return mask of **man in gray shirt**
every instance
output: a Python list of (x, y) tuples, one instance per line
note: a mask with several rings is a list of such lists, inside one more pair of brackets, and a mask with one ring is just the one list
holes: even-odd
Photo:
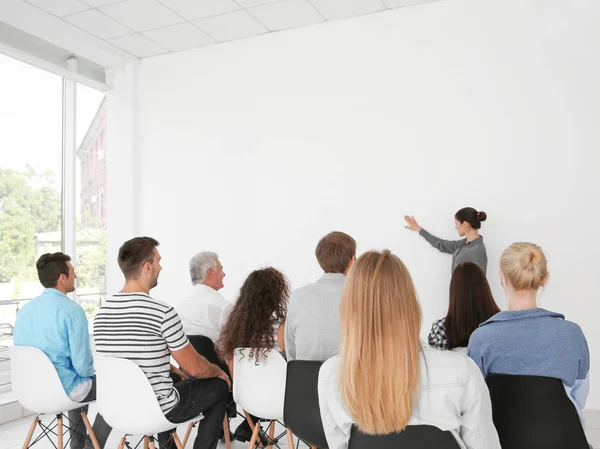
[(340, 335), (340, 303), (346, 275), (356, 258), (356, 242), (352, 237), (342, 232), (331, 232), (320, 240), (315, 251), (317, 261), (325, 273), (317, 282), (295, 290), (290, 297), (286, 318), (285, 331), (285, 345), (287, 360), (312, 360), (323, 361), (339, 353)]

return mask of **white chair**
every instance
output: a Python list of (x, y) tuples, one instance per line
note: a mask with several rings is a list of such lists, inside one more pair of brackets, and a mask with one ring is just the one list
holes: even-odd
[[(58, 448), (63, 449), (64, 434), (63, 425), (64, 413), (74, 409), (80, 408), (89, 403), (78, 403), (71, 400), (65, 392), (57, 372), (52, 363), (42, 350), (37, 348), (20, 346), (9, 348), (11, 361), (12, 379), (12, 388), (23, 407), (37, 414), (31, 425), (23, 446), (24, 449), (28, 448), (38, 424), (43, 433), (35, 440), (34, 444), (45, 436), (52, 441), (50, 436), (56, 431)], [(86, 429), (95, 449), (100, 449), (99, 445), (88, 420), (86, 413), (82, 411), (81, 415)], [(45, 426), (40, 419), (41, 414), (56, 414), (56, 425), (53, 420), (49, 426)]]
[[(270, 436), (272, 440), (276, 421), (282, 422), (284, 415), (284, 404), (286, 383), (287, 363), (281, 354), (275, 350), (268, 351), (265, 359), (257, 362), (255, 358), (249, 357), (251, 348), (238, 348), (234, 351), (233, 394), (235, 402), (246, 412), (253, 415), (270, 421)], [(253, 448), (257, 441), (260, 428), (260, 421), (254, 425), (252, 437), (249, 448)], [(293, 449), (294, 445), (291, 431), (286, 429), (289, 447)]]
[[(119, 431), (124, 435), (117, 448), (122, 449), (127, 442), (127, 435), (144, 435), (144, 447), (155, 449), (154, 434), (172, 430), (172, 436), (177, 449), (183, 449), (187, 441), (187, 436), (182, 444), (174, 428), (185, 423), (172, 423), (163, 414), (151, 385), (141, 368), (135, 362), (125, 359), (119, 358), (97, 357), (96, 364), (98, 408), (103, 417), (112, 428)], [(195, 417), (194, 419), (187, 421), (190, 425), (199, 418)]]

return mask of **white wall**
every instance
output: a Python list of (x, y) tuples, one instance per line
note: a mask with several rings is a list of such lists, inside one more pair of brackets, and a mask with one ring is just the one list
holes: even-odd
[[(500, 251), (515, 240), (535, 241), (546, 250), (553, 277), (542, 302), (545, 307), (561, 311), (584, 328), (594, 357), (600, 356), (598, 256), (600, 245), (595, 227), (599, 221), (600, 115), (600, 2), (569, 0), (447, 0), (145, 60), (140, 67), (138, 93), (140, 152), (138, 161), (139, 232), (159, 239), (164, 269), (156, 296), (176, 304), (188, 289), (187, 260), (197, 251), (207, 249), (219, 252), (227, 273), (225, 295), (232, 298), (249, 271), (269, 263), (287, 273), (294, 288), (314, 280), (321, 274), (313, 254), (318, 239), (330, 230), (343, 230), (357, 238), (360, 251), (388, 247), (403, 259), (413, 275), (424, 310), (423, 334), (446, 310), (451, 258), (431, 249), (421, 237), (403, 229), (403, 213), (412, 212), (428, 230), (442, 237), (455, 238), (452, 215), (464, 205), (486, 210), (489, 217), (483, 228), (490, 263), (487, 271), (500, 306), (506, 306), (496, 275)], [(600, 408), (600, 375), (593, 360), (591, 408)]]

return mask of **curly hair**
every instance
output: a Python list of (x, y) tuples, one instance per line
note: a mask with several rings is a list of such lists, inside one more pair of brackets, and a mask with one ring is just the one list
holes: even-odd
[(223, 328), (216, 344), (220, 356), (224, 361), (232, 357), (235, 349), (240, 347), (251, 348), (250, 357), (255, 358), (257, 362), (264, 359), (267, 352), (273, 348), (275, 343), (272, 324), (274, 320), (284, 322), (290, 291), (288, 280), (281, 272), (272, 267), (253, 271), (244, 282), (240, 290), (240, 294)]

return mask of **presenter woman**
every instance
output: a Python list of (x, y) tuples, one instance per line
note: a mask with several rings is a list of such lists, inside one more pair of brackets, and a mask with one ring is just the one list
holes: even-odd
[(444, 240), (434, 236), (421, 227), (417, 222), (414, 217), (408, 215), (404, 217), (407, 224), (406, 228), (412, 231), (418, 231), (420, 235), (426, 239), (431, 245), (443, 253), (452, 254), (452, 272), (460, 264), (466, 262), (471, 262), (477, 264), (486, 274), (487, 264), (487, 259), (486, 248), (483, 242), (483, 237), (479, 235), (480, 224), (487, 219), (486, 213), (470, 207), (466, 207), (459, 210), (455, 215), (455, 227), (460, 237), (465, 237), (460, 240)]

